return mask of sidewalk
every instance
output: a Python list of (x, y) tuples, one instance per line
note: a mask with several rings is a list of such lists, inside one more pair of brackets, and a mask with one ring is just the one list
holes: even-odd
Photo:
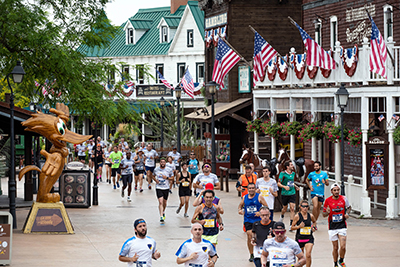
[[(177, 188), (173, 189), (173, 194), (169, 197), (166, 215), (166, 223), (160, 226), (157, 202), (154, 188), (151, 190), (145, 189), (143, 193), (132, 191), (132, 202), (128, 203), (120, 195), (120, 190), (112, 190), (111, 184), (99, 183), (99, 205), (86, 209), (67, 209), (70, 218), (75, 231), (75, 235), (54, 235), (22, 234), (21, 230), (30, 208), (17, 208), (17, 215), (18, 230), (14, 230), (12, 249), (12, 266), (20, 267), (33, 266), (59, 266), (63, 267), (80, 266), (96, 267), (125, 266), (127, 265), (118, 261), (118, 255), (123, 243), (134, 234), (132, 224), (133, 220), (142, 216), (148, 223), (148, 235), (155, 239), (157, 243), (157, 248), (161, 253), (161, 258), (157, 261), (153, 261), (153, 267), (178, 266), (174, 255), (181, 243), (190, 237), (190, 218), (183, 218), (183, 209), (178, 216), (175, 212), (179, 204)], [(356, 266), (371, 267), (381, 266), (390, 267), (399, 266), (400, 258), (400, 222), (396, 220), (391, 221), (381, 220), (359, 220), (351, 217), (348, 222), (348, 243), (345, 261), (348, 267)], [(244, 267), (251, 267), (255, 265), (248, 261), (249, 256), (246, 244), (246, 236), (242, 229), (242, 216), (237, 215), (237, 207), (240, 201), (236, 191), (234, 182), (230, 182), (230, 193), (217, 191), (216, 195), (222, 199), (222, 204), (225, 210), (223, 217), (225, 230), (220, 233), (217, 249), (219, 258), (216, 266), (229, 267), (235, 266)], [(326, 220), (321, 215), (318, 222), (320, 230), (315, 233), (315, 244), (312, 255), (313, 259), (313, 266), (333, 266), (331, 251), (331, 244), (328, 237)], [(290, 214), (286, 214), (284, 223), (288, 226)], [(18, 191), (23, 189), (23, 181), (18, 183)], [(188, 212), (190, 216), (195, 212), (191, 205)], [(287, 232), (288, 237), (294, 238), (294, 233)], [(275, 218), (279, 219), (280, 213), (275, 213)], [(18, 192), (18, 196), (23, 196), (23, 192)], [(189, 202), (193, 202), (193, 196)]]

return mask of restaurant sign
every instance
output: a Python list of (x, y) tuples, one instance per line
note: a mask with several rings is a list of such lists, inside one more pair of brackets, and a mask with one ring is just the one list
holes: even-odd
[(160, 96), (171, 96), (173, 95), (172, 90), (168, 88), (164, 85), (138, 85), (136, 86), (137, 90), (136, 91), (137, 97)]

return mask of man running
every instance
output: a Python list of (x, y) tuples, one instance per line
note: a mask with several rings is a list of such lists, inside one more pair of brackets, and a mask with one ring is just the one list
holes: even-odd
[[(328, 197), (325, 201), (323, 211), (323, 217), (328, 217), (328, 232), (330, 241), (332, 242), (333, 248), (332, 254), (334, 262), (334, 266), (340, 266), (345, 267), (344, 259), (346, 251), (347, 229), (347, 225), (346, 221), (349, 217), (351, 211), (351, 207), (348, 200), (345, 196), (340, 195), (340, 187), (337, 183), (331, 184), (331, 190), (332, 196)], [(340, 251), (339, 248), (339, 241), (340, 243)]]
[(307, 178), (306, 181), (307, 184), (310, 189), (311, 193), (311, 196), (313, 207), (312, 213), (314, 216), (317, 221), (320, 213), (321, 207), (324, 201), (324, 195), (325, 185), (329, 186), (328, 176), (327, 173), (321, 170), (321, 164), (319, 161), (315, 161), (314, 164), (314, 169), (315, 171), (310, 173)]
[(125, 195), (124, 191), (127, 187), (127, 194), (128, 192), (127, 201), (131, 203), (131, 196), (130, 198), (132, 188), (131, 187), (133, 179), (133, 170), (135, 163), (133, 159), (131, 157), (131, 152), (127, 150), (126, 154), (126, 158), (121, 159), (121, 164), (120, 166), (122, 179), (123, 185), (121, 189), (121, 196), (123, 199)]
[(76, 148), (78, 152), (78, 158), (81, 163), (85, 164), (86, 157), (86, 153), (85, 152), (87, 149), (86, 145), (83, 144), (85, 143), (82, 143), (78, 145), (77, 144)]
[(113, 150), (114, 150), (110, 155), (109, 157), (112, 164), (111, 169), (111, 176), (113, 184), (113, 188), (115, 191), (117, 185), (119, 189), (119, 184), (120, 168), (119, 168), (122, 158), (122, 152), (120, 151), (118, 151), (118, 147), (116, 146), (115, 145)]
[(128, 145), (128, 143), (126, 142), (124, 137), (121, 137), (120, 139), (120, 143), (122, 146), (123, 147), (127, 147)]
[[(218, 233), (224, 229), (221, 215), (215, 204), (213, 202), (215, 195), (214, 191), (210, 190), (206, 190), (203, 194), (204, 200), (206, 202), (197, 207), (192, 218), (191, 222), (194, 223), (199, 222), (203, 227), (203, 233), (202, 238), (207, 240), (211, 242), (215, 247), (218, 242)], [(219, 227), (217, 224), (218, 221)]]
[(147, 236), (147, 227), (146, 223), (144, 219), (137, 219), (134, 223), (134, 229), (136, 237), (135, 236), (127, 240), (123, 245), (121, 251), (119, 255), (119, 260), (122, 262), (127, 262), (129, 267), (134, 267), (141, 266), (152, 267), (152, 259), (156, 260), (160, 258), (160, 253), (156, 249), (156, 244), (155, 240)]
[[(285, 214), (289, 204), (290, 206), (290, 228), (294, 217), (295, 210), (296, 196), (296, 190), (300, 190), (298, 186), (294, 184), (295, 173), (293, 164), (290, 160), (284, 163), (285, 171), (282, 171), (279, 175), (278, 183), (278, 187), (282, 188), (281, 194), (283, 207), (281, 211), (281, 216), (280, 221), (282, 222), (284, 218), (284, 214)], [(288, 229), (291, 231), (291, 228)]]
[(218, 257), (214, 245), (212, 245), (210, 241), (203, 239), (202, 240), (203, 228), (200, 223), (194, 223), (191, 228), (191, 233), (193, 237), (187, 240), (181, 245), (176, 253), (177, 259), (177, 264), (185, 263), (185, 267), (195, 266), (208, 267), (214, 267)]
[(143, 191), (142, 187), (143, 185), (143, 178), (145, 167), (144, 168), (144, 163), (146, 158), (142, 150), (139, 150), (134, 158), (135, 164), (135, 190), (137, 190), (137, 185), (139, 184), (140, 189), (140, 193), (144, 192)]
[(264, 241), (268, 238), (272, 238), (274, 236), (272, 233), (272, 229), (275, 222), (270, 219), (270, 210), (266, 207), (262, 206), (259, 210), (261, 221), (257, 221), (253, 223), (251, 244), (254, 246), (253, 252), (254, 256), (254, 263), (256, 267), (261, 267), (261, 258), (263, 246)]
[(94, 167), (94, 156), (95, 158), (94, 152), (95, 148), (95, 144), (93, 140), (94, 139), (90, 139), (88, 144), (87, 146), (89, 161), (89, 167), (91, 172), (93, 172), (92, 168)]
[(198, 174), (195, 179), (194, 179), (192, 184), (195, 189), (196, 189), (196, 197), (205, 189), (205, 185), (211, 182), (214, 186), (214, 190), (219, 190), (220, 188), (220, 183), (218, 178), (215, 174), (211, 173), (211, 166), (209, 163), (205, 163), (202, 168), (203, 172), (202, 174)]
[(237, 191), (241, 192), (242, 199), (246, 194), (247, 196), (248, 192), (247, 187), (249, 183), (251, 183), (255, 184), (257, 180), (257, 175), (254, 174), (251, 167), (252, 166), (246, 165), (245, 170), (245, 174), (241, 175), (238, 180), (236, 185)]
[(153, 178), (156, 183), (156, 193), (159, 204), (160, 222), (164, 222), (165, 220), (165, 211), (169, 194), (169, 181), (174, 179), (173, 177), (173, 173), (170, 168), (166, 168), (166, 162), (164, 158), (163, 157), (160, 161), (160, 166), (156, 168), (155, 167), (154, 174), (154, 178)]
[(152, 145), (150, 144), (148, 144), (146, 150), (144, 150), (144, 153), (146, 157), (145, 165), (145, 169), (147, 173), (148, 187), (148, 189), (151, 189), (151, 183), (154, 178), (153, 175), (154, 170), (156, 165), (156, 161), (155, 161), (159, 156), (156, 150), (152, 149)]
[(97, 178), (101, 183), (102, 181), (102, 170), (104, 158), (103, 148), (102, 150), (101, 144), (97, 144), (96, 155), (95, 153), (97, 165)]
[(269, 166), (265, 166), (262, 171), (263, 177), (258, 179), (257, 178), (256, 185), (257, 193), (261, 194), (264, 198), (267, 203), (269, 208), (270, 208), (270, 218), (271, 222), (273, 220), (274, 204), (275, 199), (278, 195), (278, 188), (277, 184), (275, 180), (270, 178), (270, 168)]
[[(263, 245), (263, 250), (261, 258), (262, 267), (267, 267), (267, 259), (269, 259), (271, 267), (279, 266), (284, 267), (296, 267), (303, 266), (306, 262), (304, 255), (299, 246), (294, 240), (290, 238), (285, 235), (286, 232), (284, 222), (276, 222), (273, 227), (273, 233), (275, 236), (274, 238), (266, 239)], [(296, 264), (296, 257), (298, 258), (298, 262)]]
[(253, 223), (260, 220), (260, 215), (259, 211), (262, 206), (268, 207), (268, 205), (264, 198), (256, 192), (255, 185), (254, 183), (247, 184), (248, 194), (243, 197), (238, 207), (238, 212), (240, 215), (244, 215), (244, 224), (247, 235), (247, 245), (250, 256), (249, 261), (252, 262), (254, 261), (253, 246), (251, 243), (252, 237), (252, 233)]

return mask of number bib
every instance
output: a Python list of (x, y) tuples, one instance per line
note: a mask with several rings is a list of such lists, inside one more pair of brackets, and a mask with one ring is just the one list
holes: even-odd
[(213, 219), (205, 219), (205, 222), (204, 227), (208, 228), (212, 228), (215, 227), (215, 220)]
[(294, 187), (294, 181), (288, 181), (287, 186), (292, 187)]
[(190, 263), (189, 266), (192, 267), (201, 267), (204, 265), (200, 264), (196, 264)]
[(251, 205), (253, 206), (248, 206), (246, 209), (248, 214), (253, 214), (257, 212), (257, 206)]
[(268, 187), (261, 187), (260, 192), (261, 190), (261, 195), (264, 197), (269, 197), (270, 193), (270, 192)]
[(136, 263), (136, 267), (147, 267), (147, 265), (145, 261), (137, 261)]
[(183, 188), (184, 187), (188, 187), (189, 186), (189, 182), (185, 181), (183, 182), (182, 183)]
[(310, 235), (311, 233), (311, 227), (302, 227), (304, 228), (300, 228), (300, 234), (303, 235)]
[(338, 223), (336, 222), (342, 222), (343, 220), (343, 214), (333, 214), (332, 217), (332, 222)]

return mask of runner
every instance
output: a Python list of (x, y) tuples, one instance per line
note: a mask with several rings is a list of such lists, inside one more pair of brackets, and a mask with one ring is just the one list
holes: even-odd
[(238, 212), (240, 215), (244, 215), (244, 224), (247, 235), (247, 245), (250, 256), (249, 261), (252, 262), (254, 261), (253, 246), (251, 243), (252, 237), (252, 233), (253, 223), (260, 220), (260, 215), (259, 211), (262, 206), (268, 207), (268, 205), (264, 198), (256, 192), (255, 185), (254, 183), (247, 184), (248, 194), (241, 198), (241, 201), (238, 207)]
[(256, 184), (257, 193), (261, 194), (263, 196), (267, 203), (270, 208), (270, 218), (271, 222), (273, 220), (274, 204), (275, 199), (278, 195), (278, 188), (277, 184), (275, 180), (270, 178), (270, 168), (269, 166), (265, 166), (262, 171), (263, 175), (263, 178), (261, 178), (257, 179)]
[(142, 150), (139, 150), (134, 158), (135, 164), (135, 190), (137, 190), (137, 186), (139, 183), (140, 189), (140, 193), (144, 192), (143, 191), (142, 187), (143, 183), (144, 167), (144, 163), (146, 158)]
[(144, 152), (144, 154), (146, 157), (145, 165), (145, 169), (147, 173), (148, 187), (148, 189), (151, 189), (151, 183), (153, 179), (154, 179), (153, 174), (156, 164), (155, 160), (159, 157), (158, 153), (153, 149), (151, 144), (149, 144), (148, 143), (147, 148)]
[(142, 219), (137, 219), (134, 223), (135, 236), (127, 240), (123, 245), (121, 251), (119, 255), (119, 260), (122, 262), (127, 262), (129, 267), (136, 267), (141, 266), (152, 267), (152, 259), (156, 260), (160, 258), (160, 253), (156, 249), (156, 244), (155, 240), (147, 236), (147, 227), (146, 222)]
[(110, 154), (109, 159), (110, 157), (110, 162), (112, 162), (111, 171), (111, 176), (113, 184), (113, 189), (117, 189), (116, 188), (117, 185), (119, 189), (119, 181), (118, 183), (121, 171), (120, 173), (120, 169), (119, 167), (121, 162), (122, 156), (122, 152), (120, 151), (118, 151), (118, 147), (116, 146), (114, 146), (114, 151)]
[(258, 174), (255, 170), (255, 167), (253, 163), (251, 163), (247, 164), (251, 167), (252, 171), (252, 173), (254, 173), (258, 178)]
[[(266, 207), (262, 206), (259, 210), (261, 221), (257, 221), (253, 223), (252, 230), (252, 238), (251, 242), (254, 247), (253, 251), (254, 257), (254, 263), (256, 267), (261, 267), (261, 258), (263, 246), (264, 241), (268, 238), (272, 238), (274, 236), (272, 233), (272, 229), (275, 222), (270, 219), (270, 210)], [(267, 265), (269, 267), (269, 261)]]
[(175, 185), (175, 180), (177, 176), (176, 170), (176, 166), (174, 162), (173, 163), (173, 158), (172, 156), (168, 156), (167, 159), (166, 167), (170, 168), (174, 175), (174, 177), (173, 181), (170, 182), (169, 189), (169, 193), (172, 194), (172, 186)]
[(133, 170), (135, 163), (133, 159), (131, 157), (131, 152), (127, 150), (126, 154), (126, 158), (121, 159), (121, 164), (120, 166), (122, 179), (123, 185), (121, 189), (121, 196), (123, 199), (125, 194), (124, 191), (127, 187), (127, 194), (128, 192), (127, 201), (131, 203), (131, 196), (130, 198), (132, 188), (131, 187), (133, 179)]
[(218, 178), (215, 174), (211, 173), (211, 166), (209, 163), (205, 163), (202, 167), (203, 172), (202, 174), (198, 174), (194, 180), (193, 181), (193, 186), (196, 190), (196, 197), (205, 189), (205, 185), (208, 183), (212, 183), (214, 186), (215, 191), (220, 189), (220, 183)]
[[(334, 266), (340, 266), (345, 267), (344, 259), (346, 251), (347, 231), (347, 225), (346, 221), (349, 217), (351, 211), (351, 207), (348, 200), (345, 196), (340, 195), (340, 187), (337, 183), (331, 184), (331, 190), (332, 196), (328, 197), (325, 201), (323, 211), (323, 217), (328, 217), (328, 229), (329, 238), (332, 243), (333, 247), (333, 251), (332, 253), (334, 262)], [(339, 241), (340, 243), (340, 251), (339, 248)]]
[(293, 164), (290, 160), (284, 163), (285, 171), (282, 171), (279, 175), (278, 183), (278, 187), (282, 188), (281, 194), (283, 207), (281, 211), (281, 216), (280, 221), (283, 222), (285, 212), (287, 211), (288, 205), (290, 205), (290, 226), (289, 231), (292, 231), (291, 227), (294, 216), (296, 199), (296, 190), (300, 190), (298, 186), (294, 184), (295, 173)]
[(154, 172), (155, 178), (154, 176), (154, 180), (156, 183), (156, 193), (158, 200), (159, 204), (160, 222), (164, 222), (165, 220), (165, 211), (169, 194), (169, 181), (173, 179), (173, 175), (172, 170), (166, 167), (166, 162), (164, 158), (163, 157), (160, 161), (160, 166), (156, 168), (155, 168)]
[(78, 157), (80, 162), (84, 164), (85, 164), (86, 158), (86, 154), (85, 152), (87, 149), (86, 145), (83, 143), (82, 143), (78, 145), (77, 144), (76, 148), (78, 152)]
[[(321, 170), (321, 164), (319, 161), (315, 161), (314, 164), (314, 169), (315, 171), (310, 173), (307, 178), (306, 181), (307, 184), (310, 189), (312, 202), (313, 206), (312, 214), (314, 215), (316, 221), (317, 221), (320, 213), (321, 207), (324, 201), (324, 195), (325, 185), (329, 186), (328, 176), (326, 172), (322, 171)], [(310, 183), (311, 180), (311, 185)]]
[(176, 173), (180, 170), (180, 166), (181, 158), (182, 158), (180, 153), (178, 152), (176, 147), (173, 147), (173, 150), (168, 153), (167, 156), (171, 156), (173, 159), (173, 161), (175, 165)]
[(127, 147), (128, 145), (128, 143), (126, 142), (124, 137), (121, 137), (120, 139), (120, 143), (122, 146), (123, 147)]
[(245, 170), (245, 174), (241, 175), (238, 180), (236, 185), (237, 191), (241, 192), (242, 199), (245, 195), (249, 194), (248, 193), (247, 186), (250, 182), (251, 183), (255, 184), (257, 180), (257, 176), (253, 173), (252, 168), (248, 165), (246, 165)]
[(100, 143), (99, 145), (98, 143), (96, 151), (97, 171), (97, 178), (101, 183), (102, 181), (102, 170), (104, 158), (104, 154)]
[(190, 192), (191, 175), (188, 171), (188, 167), (187, 163), (182, 163), (182, 169), (177, 175), (177, 182), (179, 185), (179, 192), (180, 204), (176, 212), (178, 214), (183, 206), (185, 205), (185, 210), (184, 217), (190, 217), (187, 213), (189, 204)]
[[(204, 196), (203, 198), (204, 191), (209, 190), (214, 190), (214, 187), (212, 183), (209, 183), (205, 185), (205, 188), (199, 195), (195, 200), (193, 203), (193, 206), (196, 207), (202, 204), (203, 203), (205, 203)], [(215, 204), (221, 215), (224, 214), (224, 210), (221, 204), (221, 200), (219, 197), (215, 196), (213, 202), (213, 204)]]
[[(194, 151), (191, 151), (189, 161), (188, 159), (189, 171), (191, 174), (192, 181), (194, 180), (198, 174), (199, 172), (199, 167), (200, 163), (199, 162), (196, 158)], [(191, 182), (190, 186), (191, 194), (192, 196), (192, 182)]]
[(97, 144), (101, 144), (100, 145), (102, 149), (106, 147), (106, 145), (104, 141), (102, 141), (100, 136), (98, 136), (97, 139)]
[(112, 146), (109, 146), (104, 154), (105, 163), (106, 177), (106, 182), (110, 184), (111, 184), (111, 167), (112, 165), (109, 158), (110, 154), (111, 154)]
[[(299, 246), (294, 240), (290, 238), (285, 235), (286, 232), (284, 222), (276, 222), (273, 227), (273, 233), (275, 236), (274, 238), (266, 239), (263, 245), (263, 250), (261, 258), (261, 267), (267, 267), (267, 258), (269, 259), (271, 267), (279, 266), (284, 267), (299, 266), (303, 266), (306, 262), (304, 255)], [(296, 264), (296, 257), (298, 258), (298, 262)]]
[(211, 242), (215, 247), (218, 242), (218, 233), (224, 229), (222, 219), (218, 210), (213, 202), (215, 196), (214, 191), (210, 190), (205, 190), (203, 194), (205, 201), (205, 203), (197, 207), (192, 218), (191, 222), (194, 223), (199, 222), (203, 227), (203, 233), (202, 238), (207, 240)]
[(92, 170), (94, 166), (94, 156), (95, 158), (94, 152), (95, 148), (95, 144), (93, 139), (90, 139), (88, 144), (87, 146), (89, 161), (89, 167), (91, 172), (93, 172), (93, 170)]
[(313, 232), (317, 229), (316, 226), (317, 222), (313, 214), (309, 214), (308, 211), (309, 205), (307, 200), (302, 200), (299, 206), (300, 212), (295, 215), (292, 225), (292, 230), (297, 230), (295, 239), (304, 253), (304, 248), (306, 251), (306, 267), (310, 267), (312, 260), (311, 255), (314, 243)]
[(195, 266), (202, 267), (214, 267), (218, 257), (214, 246), (208, 240), (202, 239), (203, 229), (202, 225), (200, 223), (196, 223), (192, 225), (191, 230), (192, 238), (187, 240), (181, 245), (176, 253), (177, 259), (177, 264), (185, 263), (185, 267)]

